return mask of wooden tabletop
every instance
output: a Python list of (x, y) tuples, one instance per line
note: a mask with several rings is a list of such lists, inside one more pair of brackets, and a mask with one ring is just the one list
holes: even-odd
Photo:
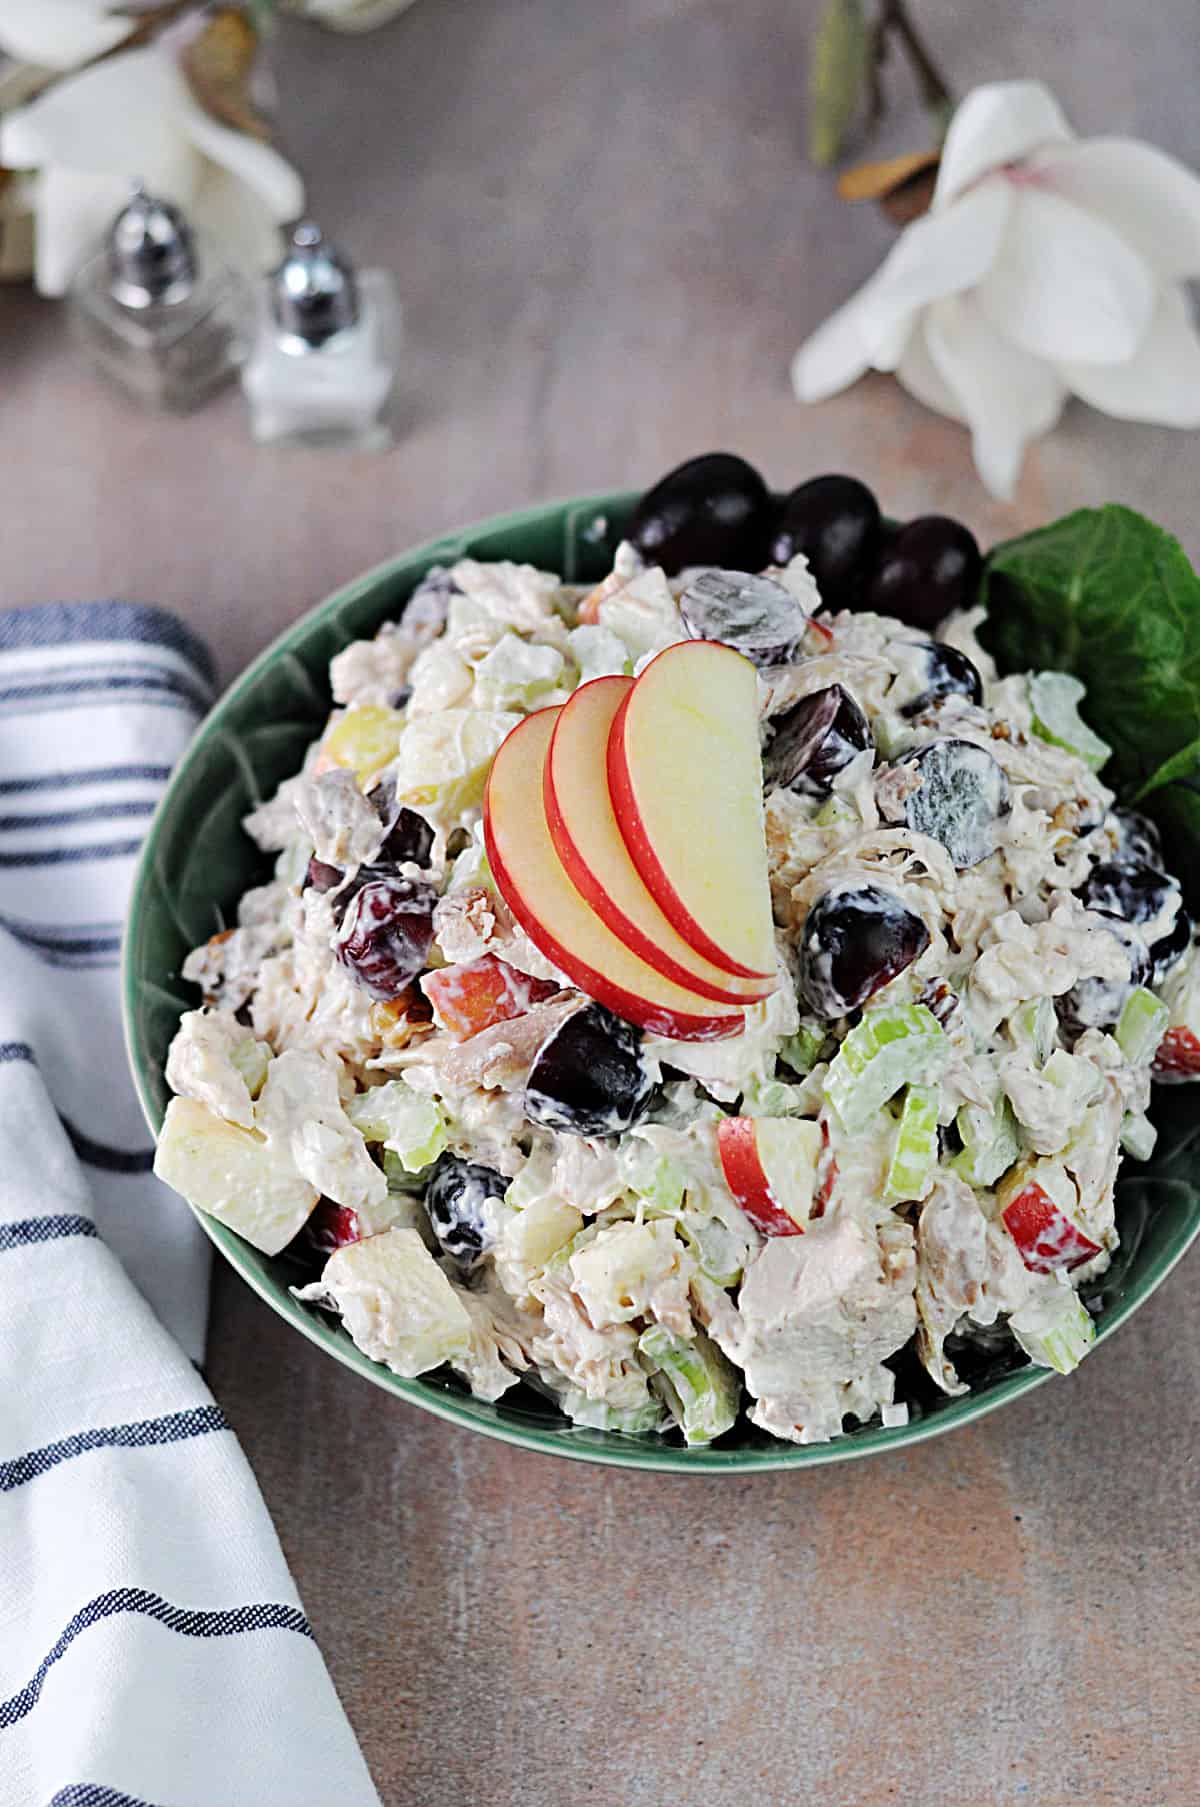
[[(290, 1332), (222, 1266), (216, 1276), (209, 1376), (257, 1471), (314, 1625), (387, 1807), (775, 1807), (776, 1803), (917, 1807), (1182, 1807), (1196, 1800), (1200, 1344), (1196, 1256), (1076, 1376), (913, 1452), (816, 1472), (689, 1480), (596, 1470), (495, 1445), (391, 1401)], [(794, 346), (879, 262), (893, 231), (872, 207), (848, 209), (803, 157), (806, 42), (817, 0), (424, 0), (378, 35), (345, 40), (288, 22), (276, 45), (288, 145), (307, 172), (313, 209), (359, 258), (395, 269), (409, 326), (394, 452), (376, 457), (271, 452), (251, 445), (236, 392), (186, 421), (143, 416), (91, 380), (69, 349), (59, 308), (18, 291), (0, 292), (2, 602), (120, 594), (177, 608), (211, 640), (227, 678), (279, 628), (356, 572), (438, 530), (511, 505), (649, 480), (685, 455), (722, 445), (745, 453), (782, 487), (825, 469), (851, 469), (876, 485), (890, 513), (959, 513), (988, 541), (1080, 504), (1119, 498), (1151, 512), (1200, 554), (1197, 437), (1115, 423), (1077, 405), (1030, 460), (1014, 507), (991, 505), (973, 477), (965, 436), (880, 377), (811, 412), (791, 401), (786, 370)], [(1200, 166), (1200, 39), (1193, 0), (979, 4), (918, 0), (916, 10), (957, 87), (1018, 73), (1049, 79), (1081, 132), (1138, 132)], [(902, 71), (891, 72), (897, 112), (882, 145), (919, 148), (926, 134)]]

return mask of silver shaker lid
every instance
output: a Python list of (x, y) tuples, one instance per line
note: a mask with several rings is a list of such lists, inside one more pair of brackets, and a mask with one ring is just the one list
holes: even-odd
[(353, 265), (345, 255), (325, 240), (317, 224), (306, 220), (292, 229), (285, 258), (269, 275), (271, 309), (274, 320), (297, 350), (319, 347), (340, 332), (355, 325), (359, 317), (359, 290)]
[(111, 293), (119, 303), (138, 310), (155, 304), (172, 305), (185, 299), (194, 288), (199, 269), (193, 233), (181, 210), (167, 201), (150, 196), (139, 185), (131, 199), (113, 221), (107, 233), (106, 247)]

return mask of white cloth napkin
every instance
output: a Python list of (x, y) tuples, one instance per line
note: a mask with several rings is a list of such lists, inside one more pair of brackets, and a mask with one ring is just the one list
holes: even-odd
[(126, 1070), (118, 991), (119, 940), (136, 851), (166, 776), (212, 694), (208, 653), (175, 619), (155, 610), (108, 602), (0, 612), (0, 1807), (379, 1807), (379, 1800), (310, 1631), (259, 1491), (233, 1434), (197, 1372), (207, 1312), (208, 1244), (184, 1205), (152, 1177), (150, 1140)]

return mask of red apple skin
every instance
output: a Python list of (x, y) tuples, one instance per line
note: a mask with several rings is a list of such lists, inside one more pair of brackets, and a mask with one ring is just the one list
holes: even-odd
[(513, 1019), (527, 1013), (533, 1005), (555, 995), (559, 988), (555, 983), (530, 977), (489, 953), (473, 961), (438, 969), (424, 976), (421, 987), (445, 1029), (460, 1039), (466, 1039), (497, 1023)]
[[(727, 989), (692, 972), (655, 943), (621, 909), (583, 859), (571, 838), (555, 789), (553, 770), (553, 740), (544, 771), (544, 803), (548, 822), (556, 850), (569, 878), (583, 897), (619, 939), (650, 966), (680, 986), (713, 1001), (745, 1005), (759, 1001), (775, 989), (776, 981), (755, 981), (752, 989)], [(598, 678), (591, 683), (629, 690), (632, 681), (624, 678)]]
[(1100, 1247), (1067, 1218), (1045, 1190), (1035, 1182), (1031, 1182), (1011, 1200), (1002, 1213), (1004, 1223), (1012, 1236), (1024, 1263), (1031, 1271), (1047, 1273), (1079, 1266), (1100, 1253)]
[[(492, 822), (492, 779), (495, 762), (485, 790), (483, 819), (485, 849), (493, 877), (515, 919), (541, 953), (565, 974), (576, 987), (617, 1015), (654, 1035), (671, 1039), (698, 1041), (724, 1039), (742, 1033), (745, 1025), (742, 1015), (714, 1016), (693, 1015), (670, 1010), (639, 997), (611, 981), (574, 954), (549, 933), (527, 907), (499, 849)], [(529, 716), (511, 732), (521, 732), (535, 717)]]
[(1168, 1080), (1189, 1079), (1200, 1075), (1200, 1041), (1187, 1027), (1178, 1026), (1168, 1029), (1159, 1046), (1153, 1064), (1153, 1072), (1156, 1078)]
[(741, 1117), (725, 1117), (718, 1123), (718, 1151), (726, 1181), (746, 1216), (760, 1233), (767, 1237), (802, 1234), (802, 1227), (772, 1198), (768, 1180), (757, 1151), (756, 1119)]
[(650, 843), (636, 800), (624, 745), (624, 724), (634, 692), (632, 688), (613, 721), (607, 752), (607, 767), (610, 793), (621, 831), (635, 865), (659, 907), (687, 942), (713, 964), (741, 978), (766, 979), (771, 976), (736, 961), (714, 943), (685, 907)]

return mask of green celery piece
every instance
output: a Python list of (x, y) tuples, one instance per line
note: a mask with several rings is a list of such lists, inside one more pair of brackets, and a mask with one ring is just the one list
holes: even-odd
[(677, 1220), (679, 1230), (689, 1245), (703, 1274), (722, 1288), (738, 1284), (742, 1277), (747, 1251), (746, 1244), (718, 1217), (705, 1217), (700, 1212), (683, 1211)]
[(252, 1099), (257, 1099), (266, 1081), (271, 1052), (270, 1047), (250, 1036), (238, 1042), (230, 1052), (230, 1062), (245, 1082)]
[(1136, 987), (1128, 996), (1122, 1008), (1115, 1032), (1115, 1038), (1130, 1065), (1144, 1064), (1153, 1058), (1168, 1024), (1169, 1012), (1167, 1005), (1144, 987)]
[(678, 1163), (640, 1138), (634, 1136), (623, 1140), (619, 1155), (619, 1162), (627, 1187), (654, 1209), (665, 1215), (673, 1215), (681, 1208), (687, 1187), (687, 1175)]
[(1051, 998), (1040, 998), (1021, 1004), (1008, 1020), (1013, 1039), (1020, 1045), (1026, 1046), (1031, 1050), (1035, 1064), (1040, 1068), (1044, 1065), (1057, 1043), (1058, 1031), (1057, 1015)]
[(1081, 757), (1093, 771), (1099, 771), (1111, 755), (1112, 747), (1091, 729), (1079, 714), (1079, 705), (1086, 694), (1086, 687), (1079, 679), (1058, 670), (1030, 674), (1028, 685), (1034, 732), (1038, 737)]
[(938, 1115), (939, 1093), (936, 1087), (911, 1084), (906, 1089), (903, 1107), (885, 1180), (884, 1196), (887, 1203), (924, 1198), (932, 1181), (938, 1158)]
[(822, 827), (835, 825), (856, 823), (860, 820), (858, 812), (850, 802), (834, 793), (822, 805), (815, 818), (816, 825)]
[(1123, 1120), (1120, 1134), (1121, 1146), (1137, 1161), (1147, 1161), (1151, 1159), (1157, 1143), (1158, 1133), (1155, 1126), (1144, 1113), (1127, 1112)]
[(773, 1078), (755, 1074), (741, 1097), (741, 1114), (752, 1117), (767, 1116), (780, 1117), (798, 1113), (803, 1106), (803, 1097), (799, 1088)]
[(991, 1112), (976, 1104), (963, 1104), (957, 1113), (956, 1124), (964, 1147), (951, 1161), (950, 1166), (971, 1185), (983, 1188), (990, 1187), (1018, 1158), (1020, 1147), (1016, 1121), (1009, 1099), (997, 1089), (994, 1107)]
[(604, 1401), (589, 1398), (583, 1390), (572, 1386), (563, 1391), (560, 1404), (564, 1413), (576, 1425), (628, 1435), (643, 1435), (665, 1429), (668, 1421), (667, 1412), (661, 1400), (650, 1394), (644, 1403), (624, 1408), (610, 1406)]
[(382, 1145), (397, 1156), (402, 1167), (409, 1173), (421, 1172), (432, 1164), (448, 1145), (445, 1122), (436, 1100), (414, 1092), (403, 1080), (393, 1080), (355, 1096), (346, 1107), (346, 1115), (368, 1142)]
[(828, 1037), (828, 1032), (824, 1025), (810, 1019), (802, 1019), (798, 1030), (794, 1035), (784, 1038), (779, 1047), (779, 1057), (800, 1076), (806, 1076), (817, 1063), (821, 1049)]
[(640, 1336), (638, 1346), (639, 1354), (653, 1371), (652, 1378), (665, 1392), (689, 1446), (708, 1443), (731, 1428), (737, 1419), (741, 1378), (716, 1345), (702, 1331), (688, 1341), (660, 1324), (653, 1324)]
[(950, 1057), (949, 1043), (932, 1013), (922, 1004), (897, 1004), (871, 1009), (845, 1037), (825, 1077), (825, 1091), (847, 1132), (857, 1135), (867, 1129), (883, 1106), (906, 1084), (934, 1082), (940, 1078)]
[(1058, 1286), (1050, 1296), (1039, 1295), (1011, 1316), (1009, 1325), (1017, 1341), (1035, 1364), (1066, 1375), (1080, 1364), (1095, 1339), (1095, 1326), (1078, 1294), (1069, 1286)]

